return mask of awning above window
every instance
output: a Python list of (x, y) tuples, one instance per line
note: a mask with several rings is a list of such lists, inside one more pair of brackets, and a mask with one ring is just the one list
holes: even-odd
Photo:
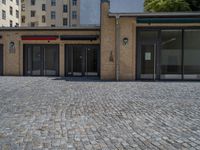
[(59, 39), (64, 40), (96, 40), (100, 37), (97, 35), (63, 35), (59, 37), (61, 38)]
[(137, 18), (137, 23), (200, 23), (200, 18)]
[(53, 35), (37, 35), (33, 36), (29, 35), (24, 35), (26, 36), (22, 36), (22, 40), (48, 40), (46, 41), (56, 40), (60, 37), (59, 36)]

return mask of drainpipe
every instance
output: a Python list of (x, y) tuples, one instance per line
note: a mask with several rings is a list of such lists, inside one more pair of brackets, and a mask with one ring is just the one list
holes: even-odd
[(116, 80), (119, 81), (120, 77), (120, 20), (119, 22), (120, 18), (120, 15), (116, 15), (115, 17), (116, 21), (115, 27), (116, 31), (115, 38), (115, 59), (116, 61), (115, 60), (116, 66)]
[(69, 0), (69, 6), (68, 10), (69, 14), (69, 27), (71, 27), (71, 21), (72, 17), (71, 19), (72, 15), (71, 17), (72, 5), (71, 7), (72, 3), (71, 0)]

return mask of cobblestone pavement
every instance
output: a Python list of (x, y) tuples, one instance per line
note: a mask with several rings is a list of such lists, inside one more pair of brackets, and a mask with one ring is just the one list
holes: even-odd
[(75, 150), (137, 150), (141, 149), (166, 150), (175, 150), (179, 149), (200, 150), (200, 82), (111, 82), (89, 81), (67, 81), (63, 78), (55, 78), (41, 77), (37, 78), (23, 77), (0, 77), (0, 150), (24, 150), (36, 149), (34, 150), (47, 149), (54, 150), (58, 149)]

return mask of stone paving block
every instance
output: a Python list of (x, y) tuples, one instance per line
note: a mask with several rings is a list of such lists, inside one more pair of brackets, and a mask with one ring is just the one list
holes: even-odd
[(128, 150), (142, 150), (146, 149), (161, 150), (175, 150), (179, 149), (196, 150), (200, 149), (200, 82), (106, 82), (97, 80), (93, 81), (84, 79), (73, 79), (68, 81), (64, 78), (56, 77), (0, 77), (0, 149), (29, 150), (33, 149), (72, 150)]

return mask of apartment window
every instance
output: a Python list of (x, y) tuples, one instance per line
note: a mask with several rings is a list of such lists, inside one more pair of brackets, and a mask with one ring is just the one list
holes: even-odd
[(10, 21), (10, 27), (14, 26), (13, 25), (13, 21), (11, 19)]
[(56, 0), (51, 0), (51, 6), (56, 6)]
[(56, 19), (56, 12), (55, 11), (51, 11), (51, 18), (52, 20)]
[(23, 24), (24, 22), (25, 24), (25, 16), (22, 16), (21, 20)]
[(2, 0), (2, 3), (5, 4), (6, 4), (6, 0)]
[(6, 20), (6, 11), (2, 10), (2, 19)]
[(19, 5), (19, 0), (16, 0), (16, 4)]
[(67, 13), (68, 11), (68, 5), (63, 5), (63, 12)]
[(19, 12), (20, 11), (16, 10), (16, 18), (19, 18)]
[(25, 11), (25, 4), (22, 4), (21, 7), (21, 11)]
[(42, 17), (42, 23), (45, 23), (46, 22), (46, 18), (44, 14)]
[(55, 24), (52, 24), (51, 27), (55, 27)]
[(72, 19), (77, 19), (77, 11), (72, 11)]
[(19, 27), (19, 25), (20, 24), (16, 23), (15, 27)]
[(31, 4), (32, 6), (35, 5), (35, 0), (31, 0)]
[(77, 0), (73, 0), (72, 4), (74, 5), (72, 6), (76, 6), (77, 4)]
[(31, 11), (31, 17), (35, 17), (35, 13), (37, 13), (35, 11)]
[(10, 7), (10, 15), (13, 15), (13, 9), (14, 8)]
[(31, 27), (35, 27), (35, 22), (31, 22)]
[(67, 18), (63, 18), (63, 26), (68, 26), (68, 19)]
[(44, 4), (42, 4), (42, 11), (46, 11), (46, 5)]

